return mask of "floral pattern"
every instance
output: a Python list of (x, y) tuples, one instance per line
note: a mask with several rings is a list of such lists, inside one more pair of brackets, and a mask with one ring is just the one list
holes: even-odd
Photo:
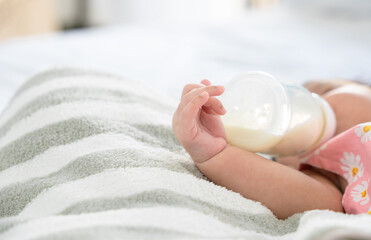
[(369, 203), (369, 198), (368, 189), (369, 181), (362, 181), (362, 183), (355, 186), (352, 191), (351, 194), (352, 197), (354, 202), (360, 203), (360, 205), (364, 205), (368, 203)]
[(300, 163), (310, 165), (315, 167), (324, 169), (343, 177), (347, 180), (348, 184), (345, 188), (342, 201), (344, 210), (350, 214), (360, 214), (365, 213), (371, 215), (371, 203), (370, 199), (371, 189), (371, 122), (370, 122), (355, 126), (331, 139), (317, 149)]
[(343, 177), (349, 182), (347, 183), (351, 183), (362, 177), (364, 172), (364, 168), (360, 155), (354, 155), (354, 153), (350, 152), (349, 153), (345, 152), (343, 154), (344, 158), (341, 158), (340, 161), (343, 165), (341, 168), (344, 172)]
[(361, 138), (361, 141), (364, 145), (367, 141), (371, 141), (371, 125), (369, 124), (361, 124), (357, 126), (354, 131), (355, 131), (356, 135), (360, 138)]

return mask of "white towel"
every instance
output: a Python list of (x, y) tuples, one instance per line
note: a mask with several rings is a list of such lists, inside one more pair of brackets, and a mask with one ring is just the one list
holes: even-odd
[(355, 216), (327, 211), (311, 211), (295, 215), (286, 220), (278, 220), (266, 207), (211, 182), (196, 168), (188, 155), (177, 141), (171, 130), (171, 118), (178, 101), (137, 83), (105, 73), (74, 69), (56, 69), (38, 75), (22, 86), (0, 118), (0, 239), (198, 239), (346, 239), (350, 237), (365, 239), (371, 236), (371, 215)]

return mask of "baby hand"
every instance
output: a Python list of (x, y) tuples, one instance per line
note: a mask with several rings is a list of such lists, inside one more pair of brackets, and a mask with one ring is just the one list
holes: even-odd
[(224, 91), (224, 86), (212, 86), (209, 80), (204, 80), (199, 84), (188, 84), (183, 89), (181, 101), (173, 117), (172, 125), (174, 133), (180, 142), (190, 155), (196, 164), (201, 163), (208, 160), (223, 150), (227, 144), (224, 127), (219, 116), (227, 113), (222, 104), (215, 96), (221, 95)]

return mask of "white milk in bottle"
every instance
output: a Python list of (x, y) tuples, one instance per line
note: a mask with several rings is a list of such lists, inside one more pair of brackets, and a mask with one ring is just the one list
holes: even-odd
[(251, 72), (241, 75), (232, 80), (230, 84), (226, 86), (225, 93), (221, 96), (221, 100), (227, 112), (222, 118), (229, 144), (243, 148), (253, 152), (259, 152), (275, 156), (285, 156), (301, 154), (314, 148), (334, 135), (336, 124), (334, 113), (328, 103), (319, 96), (310, 92), (304, 88), (294, 84), (282, 83), (266, 73), (260, 72)]

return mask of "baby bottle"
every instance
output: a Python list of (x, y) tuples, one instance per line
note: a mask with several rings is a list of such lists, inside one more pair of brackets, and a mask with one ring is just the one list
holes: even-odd
[(325, 100), (318, 95), (310, 92), (303, 87), (290, 83), (284, 83), (279, 81), (267, 73), (255, 71), (240, 75), (235, 78), (230, 82), (220, 100), (221, 100), (227, 112), (222, 118), (226, 133), (227, 141), (231, 144), (248, 150), (254, 152), (258, 152), (275, 156), (288, 156), (301, 154), (312, 150), (320, 144), (326, 141), (334, 135), (336, 126), (336, 119), (333, 110)]

